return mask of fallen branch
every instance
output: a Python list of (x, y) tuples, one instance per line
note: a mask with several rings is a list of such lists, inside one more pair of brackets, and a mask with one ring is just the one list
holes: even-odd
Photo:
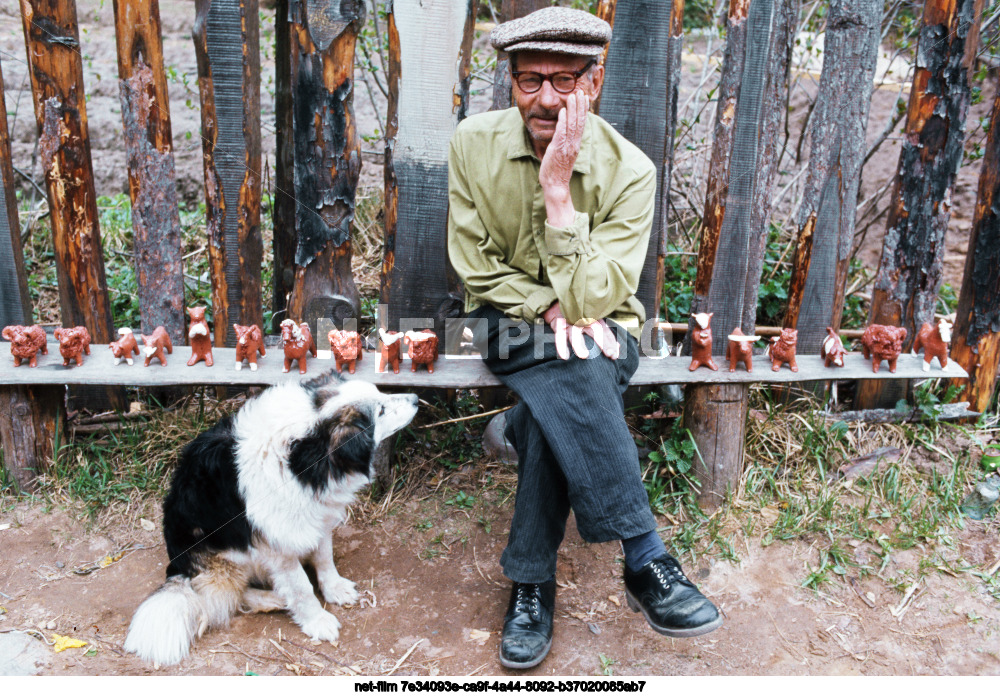
[(851, 459), (838, 470), (840, 477), (849, 480), (866, 476), (874, 472), (880, 472), (884, 467), (900, 461), (904, 452), (901, 448), (887, 447), (882, 447), (869, 454)]
[(422, 638), (417, 640), (397, 662), (392, 669), (385, 674), (385, 676), (391, 676), (406, 660), (413, 652), (420, 643), (424, 642), (425, 639)]
[(925, 420), (952, 420), (968, 418), (978, 418), (981, 414), (977, 412), (968, 410), (969, 402), (966, 401), (942, 405), (940, 413), (932, 418), (926, 416), (918, 407), (902, 412), (895, 409), (872, 409), (838, 412), (820, 411), (820, 415), (830, 420), (841, 421), (855, 421), (869, 423), (892, 423), (919, 422)]

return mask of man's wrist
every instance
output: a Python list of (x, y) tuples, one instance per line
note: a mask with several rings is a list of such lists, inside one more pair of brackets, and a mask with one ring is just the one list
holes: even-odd
[(546, 208), (547, 220), (551, 226), (558, 228), (564, 228), (570, 225), (574, 221), (576, 213), (570, 193), (569, 187), (543, 187), (544, 200)]

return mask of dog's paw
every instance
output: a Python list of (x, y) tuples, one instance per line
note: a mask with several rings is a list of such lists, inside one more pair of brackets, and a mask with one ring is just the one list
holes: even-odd
[(353, 605), (358, 601), (359, 595), (354, 582), (342, 577), (337, 577), (335, 581), (322, 583), (322, 591), (325, 601), (329, 603), (341, 605)]
[(302, 631), (313, 640), (326, 641), (333, 643), (337, 641), (339, 636), (340, 622), (335, 616), (325, 611), (323, 611), (314, 615), (300, 624)]

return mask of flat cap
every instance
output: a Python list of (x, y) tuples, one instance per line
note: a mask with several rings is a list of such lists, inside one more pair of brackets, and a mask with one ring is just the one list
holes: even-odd
[(597, 56), (602, 54), (611, 37), (611, 25), (586, 11), (560, 7), (547, 7), (517, 19), (502, 23), (492, 30), (490, 40), (493, 47), (510, 53), (520, 51), (538, 51), (587, 56)]

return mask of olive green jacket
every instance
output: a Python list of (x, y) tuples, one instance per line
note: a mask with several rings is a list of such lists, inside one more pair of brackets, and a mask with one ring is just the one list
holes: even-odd
[(577, 216), (566, 229), (548, 225), (542, 189), (538, 180), (540, 162), (534, 154), (518, 109), (513, 108), (471, 116), (459, 124), (451, 141), (449, 156), (449, 197), (448, 250), (451, 263), (465, 284), (467, 312), (487, 302), (514, 319), (541, 321), (541, 316), (557, 299), (567, 320), (580, 325), (609, 317), (637, 335), (644, 317), (644, 309), (635, 296), (646, 255), (654, 211), (656, 171), (652, 161), (601, 118), (589, 113), (570, 185)]

